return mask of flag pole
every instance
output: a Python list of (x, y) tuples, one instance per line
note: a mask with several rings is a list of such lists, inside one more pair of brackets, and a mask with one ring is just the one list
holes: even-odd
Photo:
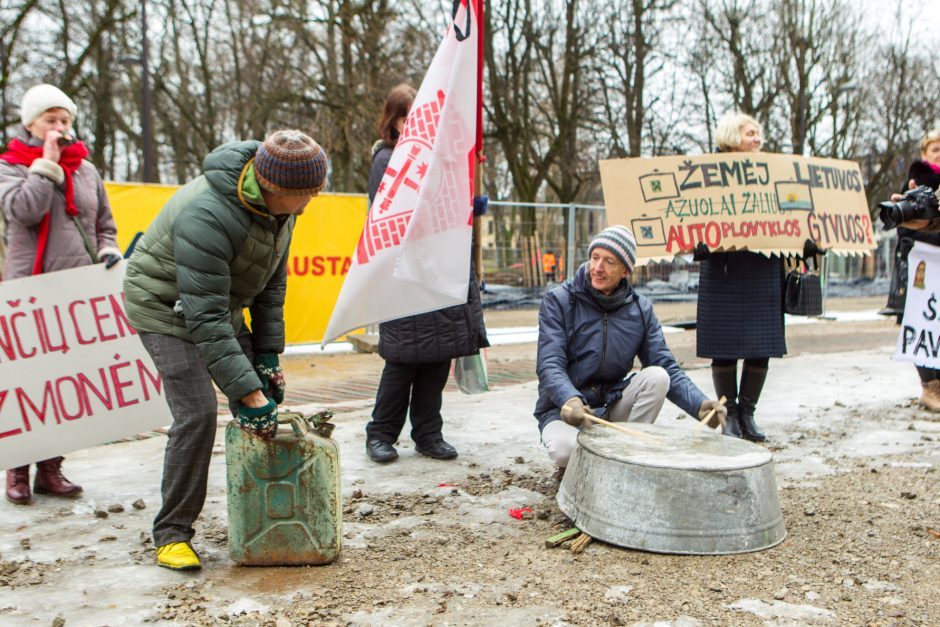
[[(476, 143), (475, 152), (477, 162), (474, 171), (473, 189), (475, 198), (481, 196), (483, 192), (483, 165), (486, 160), (483, 151), (483, 76), (484, 54), (484, 8), (485, 0), (473, 0), (476, 9), (478, 46), (477, 73)], [(483, 274), (482, 245), (482, 216), (474, 215), (472, 230), (472, 257), (477, 285), (482, 285)]]

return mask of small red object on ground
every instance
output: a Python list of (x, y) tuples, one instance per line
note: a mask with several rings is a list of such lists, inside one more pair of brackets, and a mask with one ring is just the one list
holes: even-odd
[(511, 508), (508, 511), (509, 515), (518, 520), (523, 520), (523, 513), (528, 512), (534, 511), (529, 507), (517, 508), (519, 509)]

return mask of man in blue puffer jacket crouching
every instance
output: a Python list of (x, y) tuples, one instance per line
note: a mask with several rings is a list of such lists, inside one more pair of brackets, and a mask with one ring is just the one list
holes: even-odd
[[(540, 309), (537, 363), (539, 394), (534, 414), (538, 420), (543, 444), (557, 467), (565, 468), (575, 447), (579, 430), (588, 423), (588, 415), (603, 416), (614, 422), (654, 422), (667, 398), (688, 413), (701, 419), (715, 407), (718, 419), (724, 420), (726, 409), (716, 401), (710, 399), (687, 377), (666, 345), (661, 326), (648, 300), (634, 291), (628, 280), (636, 261), (636, 244), (634, 234), (625, 226), (610, 226), (598, 234), (589, 246), (589, 260), (579, 268), (574, 279), (546, 293)], [(636, 357), (643, 369), (631, 373)]]

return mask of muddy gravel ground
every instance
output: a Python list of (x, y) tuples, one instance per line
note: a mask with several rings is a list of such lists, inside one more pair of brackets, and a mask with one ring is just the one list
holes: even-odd
[[(354, 468), (344, 488), (344, 548), (339, 560), (328, 566), (292, 568), (241, 568), (228, 561), (224, 501), (217, 484), (198, 527), (197, 544), (207, 567), (197, 574), (168, 573), (152, 566), (152, 547), (147, 531), (155, 501), (111, 513), (103, 506), (44, 510), (35, 525), (99, 516), (95, 533), (62, 540), (70, 548), (57, 559), (36, 557), (46, 539), (22, 524), (7, 535), (0, 561), (0, 625), (49, 624), (13, 608), (18, 595), (48, 596), (62, 624), (287, 625), (940, 625), (940, 417), (919, 408), (910, 393), (900, 400), (866, 374), (858, 390), (822, 407), (800, 407), (767, 444), (778, 464), (779, 497), (788, 536), (779, 546), (753, 553), (721, 556), (678, 556), (627, 550), (596, 541), (578, 555), (567, 545), (547, 549), (545, 539), (572, 526), (555, 504), (557, 485), (548, 462), (534, 446), (520, 447), (521, 454), (489, 465), (467, 461), (435, 462), (407, 456), (385, 468), (391, 476), (419, 461), (428, 465), (421, 485), (390, 489), (373, 469), (367, 477)], [(106, 550), (131, 572), (158, 582), (143, 602), (111, 598), (112, 607), (128, 606), (128, 620), (72, 619), (69, 605), (54, 606), (56, 590), (82, 588), (84, 578), (93, 578)], [(789, 352), (817, 369), (829, 353), (839, 353), (842, 364), (851, 364), (855, 350), (890, 347), (898, 330), (888, 320), (835, 325), (804, 325), (788, 328)], [(374, 354), (292, 358), (288, 371), (289, 382), (310, 378), (347, 385), (377, 377), (383, 363)], [(490, 363), (527, 381), (534, 379), (534, 345), (500, 346), (490, 350)], [(348, 421), (360, 430), (371, 403), (337, 398), (337, 430)], [(678, 358), (693, 371), (707, 367), (694, 353), (694, 332), (667, 337)], [(534, 311), (487, 313), (504, 326), (532, 324)], [(507, 382), (506, 394), (483, 395), (496, 400), (532, 397), (535, 384)], [(664, 320), (689, 317), (688, 303), (656, 310)], [(876, 301), (846, 302), (843, 309), (865, 309)], [(160, 449), (139, 442), (142, 459)], [(518, 520), (509, 515), (509, 509), (531, 508)], [(450, 464), (460, 462), (462, 470), (451, 479)], [(675, 413), (661, 416), (660, 423), (676, 423)]]
[[(861, 463), (850, 472), (821, 481), (813, 487), (784, 489), (779, 496), (789, 535), (781, 545), (759, 553), (714, 557), (688, 557), (627, 551), (595, 541), (580, 555), (565, 548), (544, 548), (545, 537), (570, 527), (553, 505), (554, 482), (508, 471), (499, 476), (473, 477), (470, 483), (445, 496), (404, 495), (377, 499), (363, 496), (377, 511), (369, 524), (350, 524), (361, 547), (347, 550), (339, 563), (328, 568), (244, 570), (241, 583), (246, 591), (277, 593), (280, 588), (303, 589), (261, 609), (234, 616), (206, 611), (212, 584), (193, 582), (165, 588), (166, 600), (152, 618), (187, 624), (502, 624), (632, 625), (656, 617), (679, 625), (716, 624), (758, 624), (937, 625), (939, 620), (937, 583), (940, 543), (928, 530), (939, 525), (935, 469), (898, 466), (887, 460), (877, 467)], [(441, 523), (475, 498), (494, 497), (512, 488), (531, 491), (532, 517), (490, 533)]]

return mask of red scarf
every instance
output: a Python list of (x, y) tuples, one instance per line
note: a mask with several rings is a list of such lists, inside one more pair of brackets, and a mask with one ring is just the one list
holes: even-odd
[[(66, 212), (70, 216), (77, 216), (79, 212), (75, 202), (73, 180), (73, 174), (80, 166), (89, 153), (83, 142), (76, 142), (62, 148), (60, 158), (58, 163), (64, 171), (64, 195)], [(30, 146), (17, 139), (13, 139), (9, 144), (6, 152), (0, 154), (0, 158), (11, 164), (30, 167), (35, 159), (43, 157), (43, 146)], [(40, 222), (36, 256), (33, 267), (33, 275), (42, 273), (44, 256), (48, 242), (50, 223), (50, 216), (48, 211)]]

